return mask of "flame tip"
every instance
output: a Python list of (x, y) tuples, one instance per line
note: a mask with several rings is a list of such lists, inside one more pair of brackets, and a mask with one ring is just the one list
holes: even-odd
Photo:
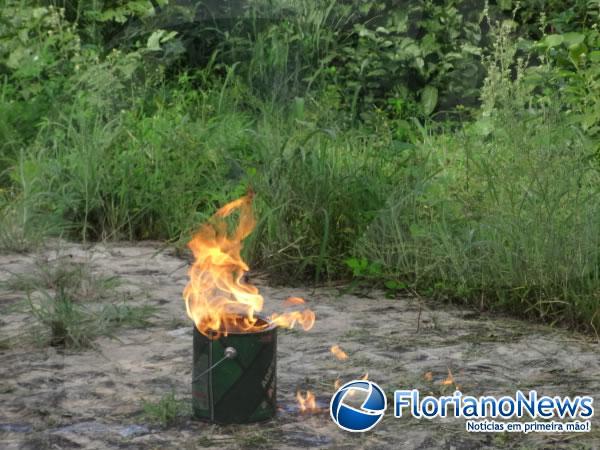
[[(263, 310), (264, 300), (257, 288), (244, 279), (244, 275), (249, 271), (249, 266), (241, 259), (242, 242), (252, 231), (256, 224), (252, 209), (252, 204), (255, 193), (250, 185), (245, 195), (224, 205), (205, 223), (201, 225), (188, 244), (195, 258), (188, 272), (189, 280), (183, 294), (188, 315), (194, 322), (198, 331), (207, 336), (217, 338), (231, 332), (256, 332), (272, 326), (291, 328), (297, 323), (305, 330), (312, 328), (316, 318), (314, 312), (308, 309), (273, 315), (263, 320), (257, 314)], [(225, 219), (238, 209), (240, 213), (237, 226), (232, 233), (228, 233), (228, 225)], [(303, 304), (305, 300), (295, 297), (291, 297), (293, 304)]]

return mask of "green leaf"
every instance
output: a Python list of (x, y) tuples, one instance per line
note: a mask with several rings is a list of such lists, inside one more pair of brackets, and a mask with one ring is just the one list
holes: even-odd
[(423, 113), (428, 116), (433, 112), (437, 104), (438, 100), (438, 91), (436, 87), (430, 86), (426, 86), (421, 93), (421, 105)]
[(581, 33), (573, 32), (569, 32), (562, 35), (563, 37), (563, 42), (569, 47), (574, 47), (582, 43), (585, 39), (585, 35)]
[(45, 7), (37, 7), (32, 10), (32, 17), (37, 20), (41, 19), (43, 17), (48, 14), (48, 9)]
[(25, 57), (29, 55), (28, 51), (22, 47), (18, 47), (11, 52), (6, 63), (7, 66), (12, 69), (16, 69), (20, 66), (22, 61)]
[(587, 48), (584, 44), (580, 44), (578, 45), (569, 47), (569, 55), (573, 61), (577, 64), (580, 64), (582, 57), (586, 54), (587, 50)]
[(297, 119), (302, 120), (304, 117), (305, 106), (305, 102), (304, 98), (300, 97), (295, 97), (293, 101), (292, 109), (293, 113), (293, 116)]
[(373, 276), (377, 276), (381, 275), (382, 271), (382, 267), (381, 264), (377, 263), (371, 263), (373, 264), (369, 264), (366, 268), (369, 275)]
[(354, 273), (359, 270), (360, 270), (360, 263), (358, 259), (359, 258), (349, 258), (345, 260), (344, 259), (344, 264), (346, 264), (350, 270), (351, 269)]
[(160, 44), (164, 43), (170, 40), (176, 36), (178, 32), (172, 31), (167, 34), (166, 30), (160, 29), (153, 32), (148, 39), (146, 48), (152, 51), (156, 51), (161, 50)]
[(564, 39), (563, 35), (555, 34), (551, 34), (553, 35), (548, 35), (544, 38), (543, 42), (548, 48), (552, 48), (558, 46), (562, 44)]
[(600, 61), (600, 50), (597, 50), (590, 52), (588, 56), (590, 61), (594, 63), (599, 63)]
[(152, 33), (148, 39), (146, 47), (149, 50), (160, 50), (160, 40), (163, 35), (164, 35), (165, 31), (166, 30), (157, 30)]

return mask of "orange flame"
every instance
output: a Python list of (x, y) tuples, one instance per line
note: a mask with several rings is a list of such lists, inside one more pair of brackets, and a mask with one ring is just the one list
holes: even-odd
[[(265, 319), (259, 318), (257, 314), (263, 309), (264, 300), (255, 286), (244, 281), (244, 275), (250, 269), (241, 257), (242, 242), (256, 226), (252, 210), (253, 192), (246, 195), (225, 205), (215, 213), (209, 221), (201, 226), (188, 245), (193, 253), (195, 260), (189, 271), (190, 279), (183, 293), (188, 316), (193, 320), (199, 332), (211, 338), (217, 338), (232, 332), (256, 332), (274, 325), (290, 329), (298, 323), (306, 330), (311, 329), (315, 321), (315, 313), (308, 309), (275, 314)], [(227, 219), (234, 211), (239, 211), (239, 221), (236, 229), (229, 234)], [(292, 298), (288, 305), (297, 305), (305, 303), (297, 298)]]
[[(342, 385), (342, 381), (339, 377), (334, 380), (334, 389), (337, 391)], [(358, 378), (361, 380), (368, 380), (369, 375), (367, 371), (365, 374)]]
[(298, 403), (299, 408), (301, 412), (312, 412), (317, 410), (316, 401), (314, 394), (309, 390), (307, 390), (305, 395), (303, 396), (301, 392), (297, 391), (296, 395), (296, 399)]
[(452, 373), (450, 369), (448, 367), (448, 374), (447, 378), (441, 381), (440, 384), (443, 385), (449, 385), (454, 384), (454, 378)]
[(448, 374), (447, 378), (441, 381), (440, 384), (444, 386), (450, 385), (454, 385), (456, 389), (460, 389), (459, 385), (457, 384), (451, 371), (449, 367), (448, 369)]
[(330, 348), (330, 352), (339, 360), (346, 360), (349, 358), (348, 357), (347, 353), (343, 351), (339, 345), (335, 345)]
[(305, 303), (304, 299), (297, 297), (290, 297), (283, 302), (284, 306), (288, 306), (299, 305), (305, 304)]

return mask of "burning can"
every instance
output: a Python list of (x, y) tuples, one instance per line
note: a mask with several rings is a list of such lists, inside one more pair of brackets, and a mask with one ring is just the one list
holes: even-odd
[[(272, 418), (276, 411), (276, 361), (277, 327), (272, 323), (259, 331), (245, 332), (228, 332), (226, 336), (211, 339), (201, 333), (194, 326), (193, 343), (192, 403), (193, 413), (196, 418), (222, 424), (258, 422)], [(259, 319), (265, 325), (264, 319)]]

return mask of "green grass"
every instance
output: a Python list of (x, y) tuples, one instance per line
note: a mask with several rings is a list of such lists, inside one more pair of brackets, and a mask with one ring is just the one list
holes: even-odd
[(35, 301), (29, 296), (29, 312), (35, 320), (35, 339), (41, 344), (76, 349), (82, 349), (93, 346), (94, 339), (101, 336), (114, 337), (117, 329), (145, 328), (149, 326), (149, 319), (155, 315), (157, 309), (151, 305), (134, 306), (124, 303), (113, 303), (95, 307), (80, 303), (66, 294), (64, 290), (60, 290), (56, 293), (50, 294), (43, 292), (41, 301)]
[[(67, 26), (55, 11), (41, 25), (33, 20), (33, 8), (21, 8), (8, 40), (21, 49), (17, 36), (28, 35), (31, 48), (44, 49), (41, 59), (30, 66), (7, 66), (0, 93), (0, 251), (25, 251), (48, 236), (64, 236), (79, 240), (158, 239), (185, 245), (194, 229), (220, 206), (242, 194), (250, 186), (256, 193), (257, 228), (245, 244), (245, 255), (253, 268), (266, 269), (277, 281), (318, 283), (355, 277), (370, 285), (385, 286), (392, 297), (406, 287), (440, 299), (450, 299), (531, 319), (566, 324), (597, 333), (600, 329), (600, 222), (597, 70), (593, 64), (600, 38), (596, 29), (578, 30), (560, 10), (547, 19), (574, 33), (551, 39), (522, 33), (535, 24), (496, 23), (487, 16), (480, 48), (463, 48), (472, 66), (479, 57), (487, 75), (482, 86), (461, 91), (460, 84), (436, 85), (442, 78), (431, 79), (432, 85), (376, 87), (382, 73), (395, 82), (418, 73), (422, 84), (429, 75), (450, 71), (465, 78), (459, 68), (430, 66), (433, 54), (453, 59), (436, 43), (394, 30), (386, 19), (377, 30), (378, 8), (368, 1), (362, 13), (335, 2), (294, 2), (296, 14), (287, 14), (285, 2), (276, 3), (272, 12), (290, 17), (283, 24), (252, 20), (236, 22), (230, 30), (197, 30), (214, 53), (200, 55), (193, 65), (178, 58), (177, 40), (162, 44), (162, 50), (144, 48), (145, 31), (138, 29), (140, 45), (108, 53), (80, 29)], [(76, 345), (87, 340), (77, 326), (98, 313), (106, 330), (120, 323), (134, 324), (147, 313), (120, 306), (92, 312), (78, 302), (85, 286), (69, 287), (68, 274), (37, 274), (33, 284), (44, 285), (48, 295), (30, 307), (52, 337)], [(443, 44), (448, 34), (437, 19), (457, 12), (432, 5), (421, 26)], [(472, 99), (477, 91), (480, 103), (471, 109), (461, 103), (463, 94)], [(436, 102), (438, 94), (457, 107), (444, 112)], [(431, 107), (437, 117), (458, 117), (442, 123), (431, 120)], [(596, 11), (578, 11), (573, 17), (595, 17)], [(478, 42), (478, 23), (467, 31)], [(513, 36), (538, 40), (514, 42)], [(549, 32), (544, 23), (538, 33)]]
[[(38, 203), (38, 211), (50, 217), (72, 236), (81, 239), (112, 239), (177, 238), (205, 216), (207, 210), (237, 187), (239, 174), (237, 159), (250, 150), (247, 118), (242, 113), (224, 112), (214, 117), (216, 94), (210, 99), (203, 98), (201, 94), (188, 93), (184, 99), (175, 90), (165, 98), (159, 95), (153, 99), (153, 112), (144, 114), (136, 107), (106, 122), (86, 115), (80, 115), (75, 106), (72, 111), (47, 124), (39, 146), (33, 146), (28, 152), (28, 157), (35, 162), (35, 194), (45, 201)], [(188, 110), (182, 111), (179, 103), (183, 103)]]
[(514, 79), (509, 71), (500, 71), (500, 67), (508, 67), (515, 49), (505, 52), (506, 40), (500, 40), (498, 53), (488, 61), (488, 77), (483, 95), (484, 107), (479, 119), (457, 131), (425, 136), (421, 144), (416, 146), (405, 171), (405, 182), (395, 187), (389, 202), (357, 245), (355, 252), (368, 260), (377, 262), (388, 277), (408, 282), (419, 291), (428, 295), (470, 303), (489, 310), (507, 311), (525, 317), (580, 327), (597, 333), (600, 328), (600, 243), (598, 231), (600, 220), (600, 170), (597, 159), (596, 142), (566, 120), (559, 95), (548, 105), (532, 110), (526, 100), (527, 86), (520, 77)]
[[(565, 122), (557, 107), (534, 115), (513, 105), (458, 131), (432, 134), (423, 128), (420, 141), (405, 145), (394, 140), (393, 123), (382, 118), (376, 135), (366, 126), (343, 128), (306, 105), (299, 120), (297, 111), (263, 105), (259, 119), (253, 120), (236, 111), (235, 90), (219, 99), (228, 111), (219, 113), (212, 92), (186, 95), (179, 104), (157, 106), (150, 118), (131, 111), (118, 119), (117, 131), (72, 124), (51, 153), (30, 153), (36, 164), (38, 195), (50, 199), (50, 221), (67, 223), (64, 229), (81, 238), (160, 238), (185, 242), (194, 228), (219, 206), (243, 193), (248, 184), (256, 191), (257, 228), (246, 244), (245, 253), (253, 267), (265, 268), (278, 279), (324, 281), (351, 276), (345, 261), (364, 257), (376, 270), (369, 282), (395, 280), (434, 297), (472, 302), (487, 309), (508, 311), (517, 315), (574, 325), (591, 330), (598, 327), (599, 242), (595, 229), (600, 217), (597, 167), (590, 155), (594, 146)], [(88, 149), (86, 142), (107, 142)], [(195, 117), (182, 126), (177, 123), (186, 117)]]
[(259, 222), (256, 231), (250, 238), (247, 245), (254, 262), (269, 269), (272, 274), (299, 279), (311, 279), (317, 282), (334, 278), (342, 273), (343, 261), (356, 240), (363, 234), (386, 200), (395, 180), (394, 167), (401, 165), (401, 157), (395, 154), (388, 135), (370, 136), (367, 129), (345, 130), (298, 124), (293, 121), (277, 121), (270, 115), (259, 126), (260, 146), (257, 150), (258, 159), (252, 184), (257, 193), (257, 211)]
[(14, 290), (29, 291), (37, 289), (55, 290), (62, 289), (68, 292), (70, 296), (84, 298), (88, 300), (96, 300), (106, 297), (113, 289), (119, 285), (120, 280), (114, 276), (104, 276), (94, 273), (92, 266), (88, 263), (76, 262), (71, 260), (70, 256), (62, 256), (52, 260), (46, 259), (36, 259), (33, 270), (29, 273), (13, 275), (7, 282), (7, 287)]
[(15, 203), (10, 205), (6, 204), (0, 210), (0, 250), (10, 252), (23, 252), (31, 249), (34, 245), (35, 240), (33, 236), (27, 233), (26, 228), (22, 221), (27, 221), (27, 217), (21, 216), (17, 210), (19, 208)]
[(143, 418), (148, 421), (159, 425), (166, 428), (174, 424), (183, 417), (188, 416), (191, 414), (189, 402), (177, 399), (174, 392), (171, 392), (164, 395), (157, 401), (150, 401), (144, 400), (142, 405), (143, 409)]
[[(27, 159), (25, 152), (21, 152), (13, 159), (4, 157), (0, 152), (0, 252), (24, 252), (33, 250), (41, 245), (45, 236), (60, 233), (60, 222), (55, 222), (52, 217), (48, 217), (38, 206), (45, 201), (45, 194), (38, 189), (40, 180), (38, 175), (36, 162)], [(9, 174), (14, 183), (5, 190), (1, 179)]]
[(27, 307), (25, 313), (30, 314), (34, 320), (33, 334), (35, 341), (42, 345), (79, 349), (90, 347), (96, 338), (102, 336), (114, 337), (116, 331), (121, 328), (144, 328), (150, 325), (149, 319), (155, 315), (157, 308), (150, 305), (131, 305), (123, 300), (119, 300), (114, 288), (118, 279), (95, 276), (89, 266), (85, 264), (64, 263), (60, 259), (51, 263), (38, 263), (38, 269), (30, 275), (15, 277), (7, 284), (14, 289), (25, 290), (27, 294)]

